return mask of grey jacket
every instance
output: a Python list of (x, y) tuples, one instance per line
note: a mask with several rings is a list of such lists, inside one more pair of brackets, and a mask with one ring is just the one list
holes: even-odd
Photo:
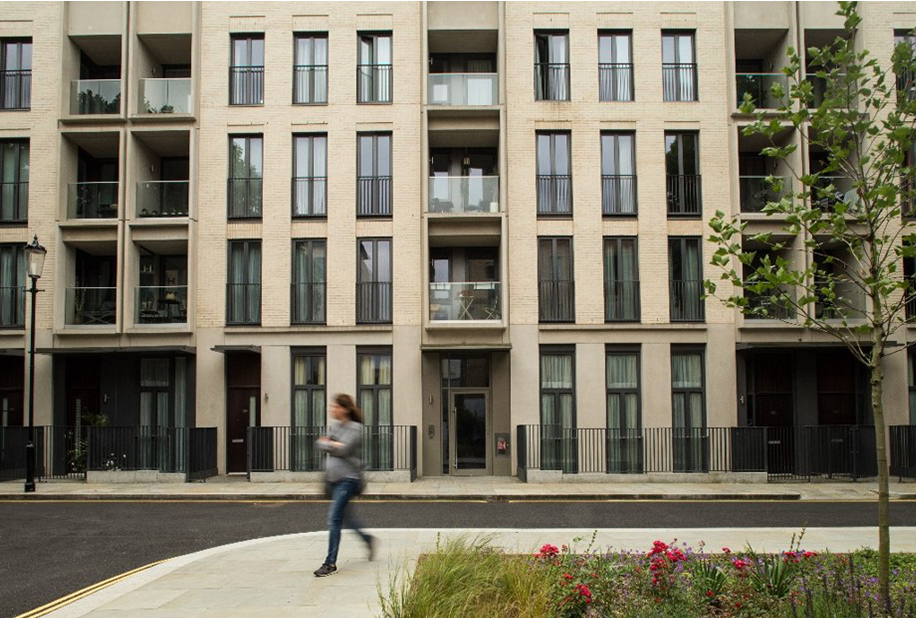
[(341, 446), (332, 446), (320, 441), (316, 444), (319, 449), (328, 453), (326, 461), (326, 480), (332, 484), (344, 479), (361, 480), (363, 475), (362, 448), (363, 425), (354, 421), (350, 421), (345, 425), (334, 423), (329, 427), (328, 436), (333, 441), (340, 442)]

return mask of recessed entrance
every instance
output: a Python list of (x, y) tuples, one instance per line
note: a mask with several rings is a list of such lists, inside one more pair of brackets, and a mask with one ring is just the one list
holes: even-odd
[(490, 467), (488, 455), (489, 417), (489, 397), (487, 391), (453, 391), (451, 395), (450, 407), (452, 416), (450, 441), (453, 446), (450, 456), (450, 465), (452, 473), (458, 475), (480, 475), (489, 474)]

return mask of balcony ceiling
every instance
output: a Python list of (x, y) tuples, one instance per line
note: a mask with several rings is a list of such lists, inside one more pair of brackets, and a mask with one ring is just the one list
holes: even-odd
[(81, 238), (79, 239), (65, 239), (65, 244), (70, 248), (78, 249), (92, 256), (117, 256), (117, 239), (103, 240), (96, 240), (88, 238)]
[(69, 142), (82, 149), (95, 158), (119, 158), (119, 132), (70, 132), (63, 134)]
[(429, 53), (496, 53), (498, 46), (498, 31), (494, 30), (429, 30), (428, 35)]
[(434, 130), (431, 122), (429, 133), (429, 148), (497, 148), (499, 143), (499, 130), (481, 129), (457, 128), (453, 130)]
[(88, 36), (72, 36), (71, 39), (81, 51), (83, 51), (96, 65), (103, 66), (113, 66), (121, 64), (121, 37), (116, 35), (90, 35)]
[[(743, 153), (750, 153), (759, 154), (762, 149), (771, 145), (770, 139), (765, 136), (758, 134), (747, 136), (743, 135), (741, 126), (739, 129), (739, 150)], [(782, 146), (786, 145), (793, 136), (794, 130), (787, 127), (774, 136), (773, 142), (777, 145)]]
[(161, 157), (189, 157), (189, 133), (186, 131), (134, 131), (133, 134), (137, 139), (148, 147), (157, 155)]
[[(140, 35), (139, 38), (159, 64), (192, 64), (191, 41), (191, 35), (163, 34), (155, 34), (151, 35)], [(149, 77), (163, 77), (159, 74)]]
[(147, 254), (178, 256), (186, 256), (188, 252), (187, 239), (173, 239), (145, 239), (141, 242), (135, 241), (135, 244)]
[(789, 32), (785, 29), (755, 29), (751, 30), (735, 30), (735, 50), (737, 59), (757, 59), (766, 58), (776, 49)]

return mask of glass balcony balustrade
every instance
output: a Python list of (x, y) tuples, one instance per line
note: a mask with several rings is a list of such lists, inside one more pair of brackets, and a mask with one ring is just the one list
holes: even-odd
[(103, 326), (116, 324), (116, 311), (117, 287), (68, 287), (65, 291), (65, 324), (70, 325)]
[(772, 87), (778, 83), (782, 88), (783, 93), (788, 93), (788, 77), (781, 73), (743, 73), (736, 75), (737, 106), (740, 106), (743, 102), (745, 94), (749, 94), (756, 107), (762, 109), (776, 109), (782, 104), (781, 100), (772, 94)]
[(182, 324), (187, 322), (187, 286), (138, 286), (136, 290), (135, 303), (135, 323), (140, 324)]
[(429, 287), (429, 321), (455, 321), (484, 320), (497, 321), (501, 320), (500, 288), (500, 282), (494, 281), (487, 282), (430, 282)]
[(121, 79), (88, 79), (86, 80), (75, 80), (71, 82), (71, 97), (70, 112), (74, 115), (120, 114), (121, 84)]
[(475, 213), (495, 213), (499, 211), (499, 176), (489, 176), (452, 177), (438, 176), (429, 178), (429, 213), (454, 213), (458, 214)]
[(137, 183), (137, 218), (184, 217), (188, 216), (188, 199), (189, 181), (147, 181)]
[(494, 73), (435, 73), (428, 76), (428, 104), (433, 105), (477, 106), (498, 104), (498, 75)]
[(139, 85), (138, 114), (191, 114), (191, 80), (187, 78), (160, 78), (158, 79), (141, 79)]
[(68, 190), (68, 218), (73, 219), (115, 219), (118, 215), (119, 182), (79, 182), (70, 184)]

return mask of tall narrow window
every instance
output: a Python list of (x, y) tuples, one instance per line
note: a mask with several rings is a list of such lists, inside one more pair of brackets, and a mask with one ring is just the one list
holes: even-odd
[(705, 318), (703, 295), (702, 258), (701, 237), (671, 237), (669, 243), (670, 318), (672, 322), (702, 322)]
[(541, 322), (575, 322), (572, 239), (567, 237), (543, 237), (538, 239), (539, 318)]
[(666, 189), (667, 212), (669, 216), (701, 216), (702, 208), (701, 181), (699, 159), (699, 136), (697, 132), (678, 132), (666, 131), (665, 136)]
[(635, 215), (637, 211), (636, 173), (635, 166), (635, 137), (633, 133), (603, 132), (601, 136), (602, 162), (602, 212), (604, 216)]
[(634, 97), (633, 62), (631, 50), (632, 46), (632, 32), (604, 32), (599, 34), (599, 100), (604, 102), (625, 101), (632, 101)]
[(358, 404), (363, 414), (363, 423), (366, 431), (363, 442), (363, 460), (369, 470), (389, 470), (393, 469), (394, 433), (392, 407), (392, 354), (390, 348), (375, 349), (357, 348)]
[(26, 265), (22, 249), (24, 245), (20, 244), (0, 244), (0, 328), (20, 328), (24, 326), (24, 307), (26, 272)]
[(391, 160), (392, 154), (391, 133), (360, 133), (358, 137), (358, 169), (357, 216), (391, 216), (392, 171)]
[(292, 297), (291, 322), (297, 324), (323, 324), (326, 320), (326, 241), (322, 239), (294, 240)]
[(229, 219), (248, 218), (258, 218), (262, 217), (263, 163), (263, 138), (259, 136), (231, 136), (230, 141), (230, 159), (229, 164), (228, 215)]
[(390, 32), (376, 33), (363, 32), (358, 34), (357, 103), (392, 103), (392, 37)]
[(535, 57), (534, 61), (535, 77), (535, 100), (564, 101), (570, 100), (570, 81), (568, 31), (549, 32), (545, 31), (535, 31)]
[(672, 408), (673, 417), (672, 421), (674, 468), (675, 472), (703, 472), (708, 470), (708, 437), (706, 432), (704, 354), (701, 349), (679, 348), (673, 346), (671, 352)]
[(321, 452), (314, 446), (318, 437), (325, 434), (327, 404), (326, 399), (326, 358), (324, 350), (298, 350), (293, 352), (293, 397), (291, 426), (291, 469), (297, 471), (316, 471), (321, 469)]
[[(916, 74), (910, 70), (905, 70), (901, 73), (896, 75), (896, 87), (898, 100), (903, 101), (913, 101), (916, 97)], [(911, 52), (916, 52), (916, 35), (911, 31), (899, 30), (894, 33), (894, 46), (904, 45), (910, 48)]]
[(322, 135), (294, 136), (294, 168), (293, 191), (293, 217), (323, 217), (327, 215), (327, 135)]
[(29, 140), (0, 140), (0, 223), (26, 223), (28, 216), (29, 158)]
[(916, 319), (916, 257), (903, 257), (904, 279), (908, 286), (904, 292), (906, 297), (905, 314), (907, 320), (911, 320)]
[(230, 105), (264, 105), (264, 38), (262, 34), (245, 34), (232, 36), (232, 45), (230, 75)]
[(577, 460), (576, 417), (574, 391), (574, 350), (567, 348), (542, 347), (540, 354), (541, 469), (550, 470), (561, 470), (567, 473), (577, 472)]
[(694, 36), (694, 32), (662, 32), (662, 41), (663, 101), (698, 101), (697, 70)]
[(327, 104), (328, 64), (328, 38), (326, 33), (296, 34), (295, 43), (294, 87), (293, 103), (298, 104)]
[(357, 323), (392, 323), (392, 270), (391, 239), (387, 238), (377, 239), (358, 239), (357, 295)]
[(167, 466), (170, 459), (170, 443), (167, 439), (168, 434), (165, 428), (173, 426), (170, 416), (170, 362), (168, 358), (146, 358), (140, 360), (139, 403), (139, 425), (136, 440), (136, 453), (138, 469), (155, 469)]
[(32, 44), (31, 39), (0, 39), (0, 109), (9, 110), (17, 110), (30, 109), (31, 90)]
[(260, 324), (261, 316), (261, 246), (260, 241), (252, 240), (235, 240), (229, 242), (229, 255), (227, 293), (227, 324), (231, 325), (252, 324)]
[(916, 425), (916, 366), (916, 359), (911, 352), (908, 356), (908, 379), (909, 401), (909, 425)]
[(621, 473), (638, 473), (643, 471), (639, 379), (639, 352), (635, 350), (609, 348), (606, 355), (607, 425), (607, 460), (608, 472)]
[(637, 241), (637, 237), (611, 237), (605, 239), (604, 246), (605, 306), (605, 322), (626, 321), (640, 321), (640, 298)]
[(536, 134), (537, 177), (537, 215), (553, 215), (570, 216), (572, 212), (571, 161), (570, 133), (566, 132), (540, 132)]

